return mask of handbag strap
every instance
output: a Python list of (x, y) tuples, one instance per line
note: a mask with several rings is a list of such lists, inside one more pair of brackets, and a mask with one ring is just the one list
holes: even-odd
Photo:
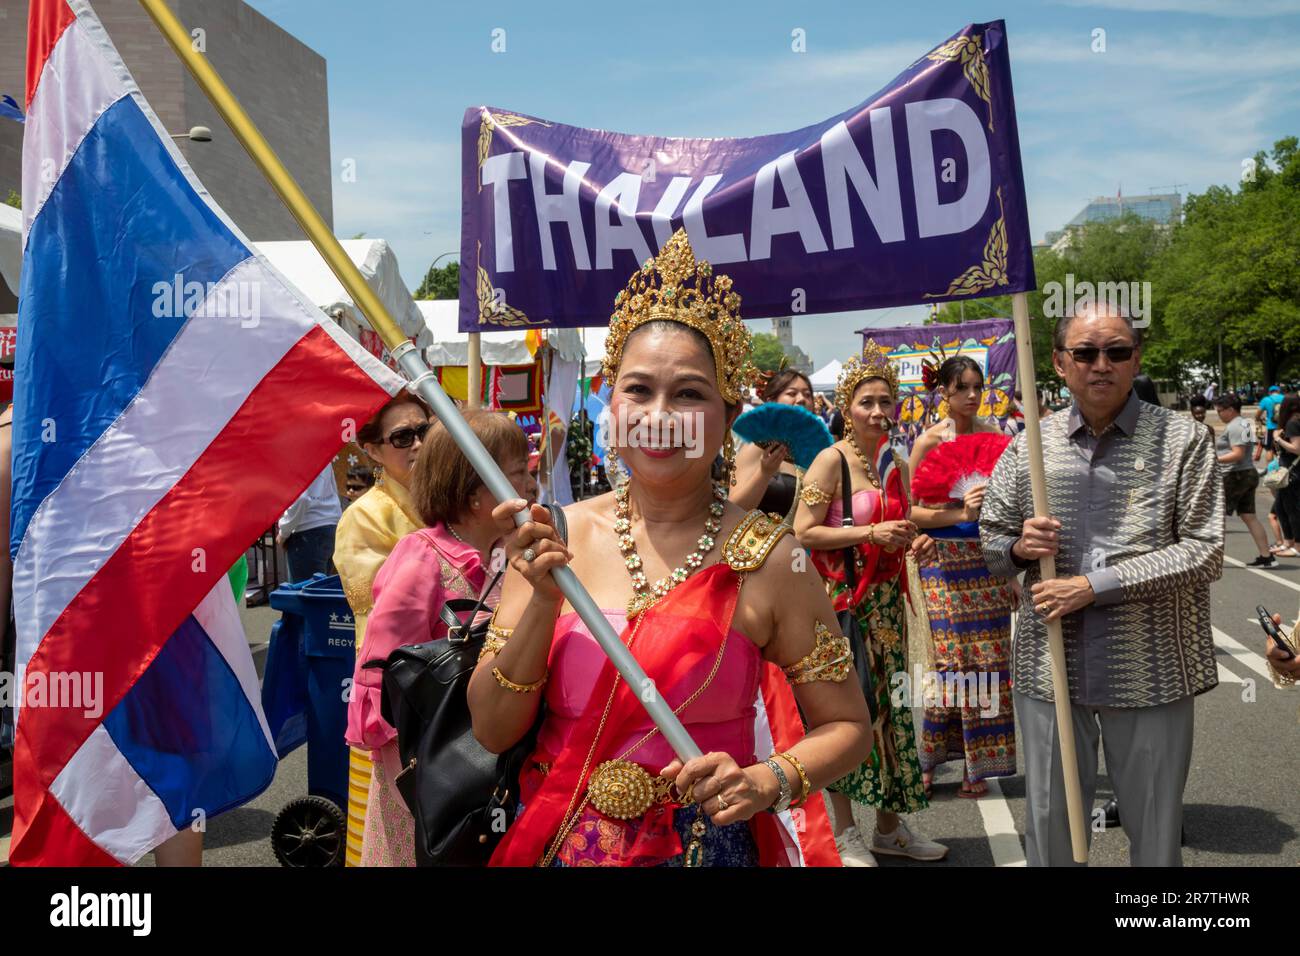
[[(852, 508), (852, 487), (850, 470), (847, 460), (842, 451), (836, 450), (841, 459), (841, 482), (842, 510), (841, 527), (854, 527)], [(856, 574), (856, 556), (854, 547), (844, 547), (844, 561), (846, 580), (850, 595), (856, 594), (857, 585)]]

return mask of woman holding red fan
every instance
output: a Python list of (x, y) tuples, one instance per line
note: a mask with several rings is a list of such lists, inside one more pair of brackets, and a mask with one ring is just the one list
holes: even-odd
[(919, 569), (932, 637), (933, 667), (926, 694), (919, 755), (928, 794), (935, 768), (950, 760), (965, 761), (960, 796), (978, 798), (987, 792), (986, 778), (1013, 775), (1016, 771), (1015, 736), (1009, 672), (1012, 586), (989, 571), (981, 551), (978, 521), (987, 479), (1010, 440), (995, 424), (977, 417), (985, 384), (981, 367), (968, 356), (957, 355), (944, 360), (935, 373), (927, 367), (926, 384), (944, 397), (948, 414), (918, 437), (910, 457), (914, 506), (911, 519), (936, 539), (938, 561)]

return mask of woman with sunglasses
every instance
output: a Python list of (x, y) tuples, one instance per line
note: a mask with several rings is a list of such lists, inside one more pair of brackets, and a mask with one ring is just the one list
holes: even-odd
[[(382, 670), (363, 666), (369, 661), (387, 658), (397, 647), (445, 637), (447, 628), (438, 615), (443, 605), (452, 598), (478, 598), (491, 574), (504, 565), (503, 551), (495, 568), (492, 557), (501, 536), (491, 512), (498, 504), (441, 423), (432, 426), (421, 446), (409, 483), (410, 495), (423, 526), (399, 541), (373, 580), (374, 609), (370, 612), (355, 671), (348, 711), (347, 741), (369, 752), (373, 768), (366, 809), (360, 860), (361, 866), (415, 866), (414, 822), (394, 783), (402, 768), (395, 729), (381, 717)], [(537, 485), (528, 473), (527, 440), (522, 430), (504, 414), (474, 411), (466, 413), (467, 422), (518, 492), (530, 505), (537, 499)], [(485, 603), (496, 606), (495, 588)]]
[[(336, 530), (334, 559), (355, 623), (355, 645), (358, 650), (363, 646), (367, 617), (373, 605), (372, 585), (376, 575), (400, 538), (424, 525), (408, 491), (411, 472), (429, 424), (430, 409), (415, 396), (403, 391), (383, 405), (373, 418), (357, 431), (356, 442), (374, 463), (378, 472), (374, 485), (344, 511)], [(350, 761), (346, 865), (354, 866), (360, 863), (368, 789), (373, 770), (368, 750), (353, 749)]]

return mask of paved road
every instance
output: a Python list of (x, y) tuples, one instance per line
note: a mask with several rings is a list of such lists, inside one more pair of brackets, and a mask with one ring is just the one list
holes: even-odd
[[(1300, 723), (1300, 690), (1278, 691), (1263, 674), (1262, 633), (1254, 620), (1254, 605), (1262, 603), (1291, 623), (1300, 604), (1300, 559), (1285, 560), (1276, 571), (1262, 572), (1241, 567), (1254, 556), (1253, 546), (1239, 519), (1229, 518), (1224, 575), (1212, 588), (1213, 618), (1219, 650), (1221, 684), (1196, 701), (1196, 733), (1192, 768), (1186, 792), (1186, 865), (1271, 866), (1300, 864), (1300, 760), (1296, 757)], [(882, 858), (882, 865), (959, 866), (1023, 865), (1024, 778), (1005, 778), (991, 795), (977, 801), (958, 798), (959, 767), (948, 764), (937, 774), (933, 807), (911, 818), (913, 825), (951, 848), (946, 862), (923, 864)], [(205, 862), (217, 866), (275, 866), (267, 835), (275, 815), (287, 802), (306, 793), (306, 752), (301, 749), (282, 762), (271, 786), (250, 804), (209, 821)], [(1120, 866), (1128, 863), (1127, 839), (1120, 830), (1109, 830), (1093, 836), (1092, 865)], [(260, 607), (241, 612), (260, 669), (265, 641), (277, 613)], [(7, 834), (12, 817), (7, 766), (0, 768), (0, 834)], [(1109, 795), (1103, 760), (1099, 799)], [(0, 860), (7, 856), (7, 836), (0, 836)], [(1263, 492), (1259, 498), (1261, 515), (1270, 499)]]

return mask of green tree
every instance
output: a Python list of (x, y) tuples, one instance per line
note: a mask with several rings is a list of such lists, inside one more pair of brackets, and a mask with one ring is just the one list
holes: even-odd
[(751, 361), (755, 367), (763, 371), (775, 371), (786, 354), (778, 338), (774, 334), (758, 332), (753, 335), (753, 350), (751, 354)]
[(414, 298), (419, 299), (455, 299), (459, 297), (459, 263), (451, 262), (446, 265), (438, 268), (431, 267), (416, 292)]
[(14, 208), (21, 209), (21, 198), (19, 194), (11, 188), (5, 201), (6, 204)]

